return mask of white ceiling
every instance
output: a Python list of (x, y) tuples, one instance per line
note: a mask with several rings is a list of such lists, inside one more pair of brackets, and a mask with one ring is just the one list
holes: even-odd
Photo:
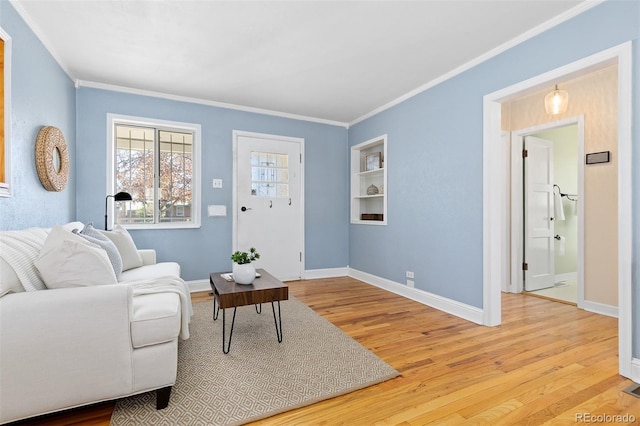
[(520, 37), (532, 29), (552, 19), (559, 21), (585, 6), (582, 0), (312, 1), (288, 1), (70, 0), (11, 0), (13, 4), (71, 77), (87, 85), (98, 83), (285, 113), (349, 124), (373, 111)]

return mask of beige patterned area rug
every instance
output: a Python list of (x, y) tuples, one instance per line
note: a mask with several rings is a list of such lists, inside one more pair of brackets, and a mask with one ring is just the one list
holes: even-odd
[[(282, 302), (283, 342), (278, 344), (271, 305), (264, 303), (261, 315), (256, 313), (254, 305), (238, 308), (230, 353), (226, 356), (221, 351), (222, 311), (217, 321), (212, 320), (213, 303), (196, 303), (190, 328), (191, 338), (180, 342), (177, 379), (167, 409), (155, 410), (155, 391), (119, 400), (112, 417), (111, 425), (223, 425), (242, 424), (360, 389), (396, 377), (399, 373), (371, 352), (295, 298), (290, 296), (290, 300)], [(233, 313), (233, 309), (227, 309), (227, 334)]]

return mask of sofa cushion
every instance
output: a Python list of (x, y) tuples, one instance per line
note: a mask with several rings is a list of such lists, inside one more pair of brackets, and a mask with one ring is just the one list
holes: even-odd
[(126, 271), (130, 269), (139, 267), (143, 265), (143, 260), (138, 252), (134, 242), (128, 231), (119, 225), (116, 225), (112, 231), (104, 231), (100, 230), (100, 232), (107, 236), (116, 246), (122, 259), (123, 265), (123, 271)]
[(122, 258), (115, 244), (106, 236), (94, 228), (90, 222), (81, 230), (74, 229), (73, 232), (90, 242), (99, 246), (104, 249), (112, 265), (117, 279), (119, 279), (122, 272), (123, 266)]
[(65, 227), (61, 226), (55, 225), (49, 232), (40, 250), (40, 256), (50, 251), (58, 249), (62, 242), (69, 241), (91, 246), (98, 247), (97, 245), (89, 242)]
[(48, 289), (99, 285), (116, 284), (117, 282), (114, 271), (105, 251), (101, 248), (71, 240), (65, 240), (55, 248), (42, 254), (34, 263)]
[(83, 228), (84, 227), (84, 223), (77, 221), (75, 222), (70, 222), (66, 224), (62, 225), (63, 228), (68, 230), (71, 231), (78, 229), (78, 230)]
[(48, 289), (54, 288), (77, 287), (117, 283), (113, 269), (105, 251), (101, 248), (89, 242), (65, 228), (55, 225), (51, 230), (44, 243), (39, 256), (34, 263)]
[(120, 282), (128, 282), (144, 280), (151, 280), (167, 276), (176, 277), (180, 277), (180, 265), (175, 262), (163, 262), (158, 264), (147, 265), (125, 271), (121, 275)]
[(133, 300), (133, 314), (131, 322), (131, 331), (132, 347), (137, 348), (168, 342), (177, 338), (180, 332), (181, 320), (180, 299), (178, 295), (174, 293), (157, 293), (134, 296)]

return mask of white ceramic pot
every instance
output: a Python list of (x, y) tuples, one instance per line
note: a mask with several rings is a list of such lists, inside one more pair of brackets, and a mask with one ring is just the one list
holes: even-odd
[(233, 268), (232, 272), (234, 280), (237, 284), (243, 284), (247, 285), (252, 283), (254, 280), (256, 275), (254, 266), (250, 263), (246, 264), (241, 264), (233, 263)]

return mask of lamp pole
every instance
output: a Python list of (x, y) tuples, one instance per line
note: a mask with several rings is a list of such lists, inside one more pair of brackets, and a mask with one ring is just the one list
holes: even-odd
[(105, 220), (104, 229), (107, 230), (108, 216), (108, 200), (110, 197), (114, 197), (114, 195), (107, 195), (105, 201)]

